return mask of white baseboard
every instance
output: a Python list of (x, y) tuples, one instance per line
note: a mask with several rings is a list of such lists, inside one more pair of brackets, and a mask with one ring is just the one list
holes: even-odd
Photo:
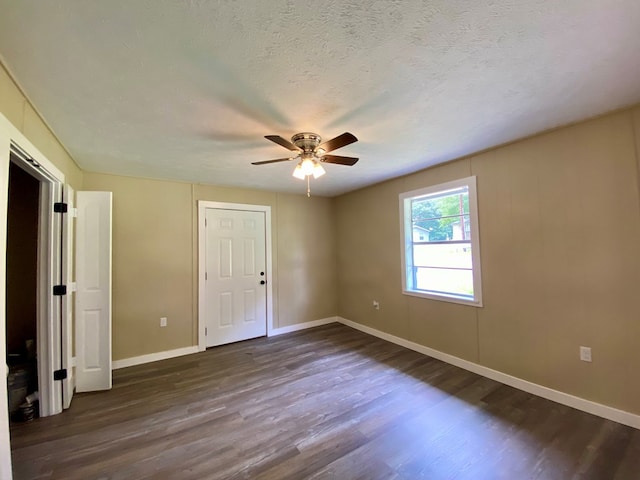
[(287, 326), (272, 329), (268, 332), (268, 336), (274, 336), (319, 326), (337, 322), (339, 321), (338, 317), (329, 317), (321, 319)]
[(172, 350), (160, 352), (118, 360), (112, 361), (112, 369), (114, 370), (136, 365), (148, 363), (171, 358), (177, 357), (194, 353), (198, 353), (198, 346), (191, 346)]
[[(197, 345), (173, 350), (160, 352), (134, 357), (112, 361), (112, 369), (114, 370), (128, 367), (157, 361), (181, 356), (200, 352)], [(337, 322), (339, 317), (330, 317), (326, 318), (298, 324), (277, 328), (270, 330), (267, 336), (273, 336), (296, 331)], [(75, 361), (75, 356), (73, 360)]]
[(588, 413), (635, 428), (640, 430), (640, 415), (638, 415), (594, 402), (524, 380), (484, 366), (462, 359), (416, 343), (337, 316), (337, 321), (345, 325), (377, 337), (437, 359), (480, 375), (524, 391)]

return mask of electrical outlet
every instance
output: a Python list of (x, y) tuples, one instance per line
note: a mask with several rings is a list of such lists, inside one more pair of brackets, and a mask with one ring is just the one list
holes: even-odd
[(590, 347), (580, 346), (580, 360), (583, 361), (588, 362), (592, 362), (592, 358), (591, 349)]
[(373, 308), (377, 310), (381, 309), (380, 308), (380, 305), (378, 301), (377, 300), (373, 300)]
[(167, 317), (161, 317), (160, 320), (160, 326), (162, 327), (166, 327), (167, 325)]

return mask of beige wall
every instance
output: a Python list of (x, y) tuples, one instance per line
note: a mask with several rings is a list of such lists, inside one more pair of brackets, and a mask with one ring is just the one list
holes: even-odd
[[(209, 186), (99, 174), (85, 173), (84, 189), (112, 191), (114, 204), (113, 217), (113, 360), (197, 345), (198, 277), (197, 201), (202, 200), (271, 206), (272, 218), (273, 271), (271, 275), (274, 295), (274, 324), (275, 328), (336, 316), (337, 308), (335, 239), (332, 227), (332, 200), (324, 198), (282, 194), (253, 190)], [(168, 316), (168, 326), (162, 329), (158, 323), (161, 316)]]
[(82, 189), (82, 172), (60, 143), (39, 116), (31, 104), (24, 96), (0, 63), (0, 112), (37, 148), (65, 175), (65, 181), (76, 190)]
[(300, 195), (278, 194), (277, 215), (278, 284), (279, 327), (289, 326), (297, 323), (337, 316), (337, 270), (336, 245), (333, 224), (333, 200), (317, 197), (308, 198)]
[[(640, 218), (638, 182), (640, 127), (640, 107), (571, 126), (335, 198), (338, 251), (339, 316), (542, 385), (640, 415), (640, 389), (636, 369), (640, 364), (640, 317), (636, 291), (640, 281)], [(400, 234), (398, 193), (466, 176), (477, 175), (484, 308), (478, 308), (401, 295)], [(580, 362), (578, 354), (580, 344), (593, 348), (593, 363)], [(379, 312), (370, 307), (373, 299), (381, 301)]]
[[(183, 183), (157, 181), (126, 177), (85, 173), (84, 180), (84, 190), (113, 191), (113, 317), (113, 360), (190, 346), (193, 332), (193, 314), (191, 302), (192, 278), (191, 247), (192, 243), (191, 188), (189, 184)], [(159, 328), (159, 318), (168, 317), (167, 328)]]

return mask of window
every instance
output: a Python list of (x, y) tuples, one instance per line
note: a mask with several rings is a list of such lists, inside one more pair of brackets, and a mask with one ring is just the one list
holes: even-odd
[(476, 176), (400, 194), (400, 213), (402, 221), (402, 248), (403, 290), (405, 294), (477, 306), (482, 306), (478, 224), (476, 189)]

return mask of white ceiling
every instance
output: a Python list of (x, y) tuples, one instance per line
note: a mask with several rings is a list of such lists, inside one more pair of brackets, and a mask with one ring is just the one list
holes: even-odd
[(313, 131), (328, 139), (349, 130), (360, 141), (333, 153), (361, 157), (356, 166), (326, 165), (327, 175), (312, 182), (312, 194), (332, 196), (640, 101), (640, 1), (634, 0), (437, 0), (430, 1), (368, 0), (170, 1), (0, 0), (0, 51), (1, 59), (80, 166), (88, 171), (304, 193), (307, 186), (292, 177), (293, 161), (254, 167), (249, 162), (287, 157), (288, 151), (262, 138), (270, 133), (288, 138), (298, 131)]

